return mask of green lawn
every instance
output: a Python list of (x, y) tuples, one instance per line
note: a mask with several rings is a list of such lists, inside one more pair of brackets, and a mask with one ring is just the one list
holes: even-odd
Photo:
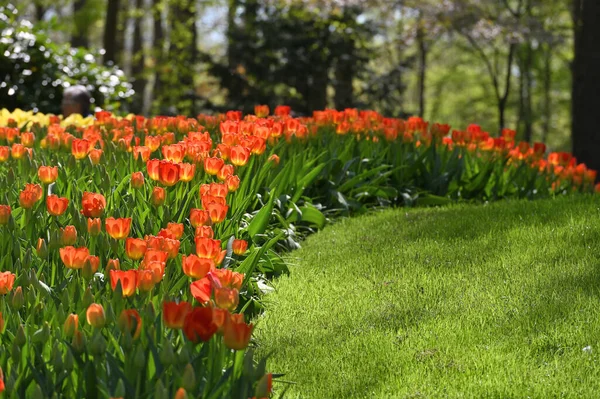
[[(342, 221), (307, 239), (302, 249), (289, 254), (292, 275), (275, 282), (276, 292), (267, 296), (268, 310), (258, 321), (257, 341), (261, 355), (274, 351), (268, 365), (270, 371), (285, 373), (284, 380), (295, 381), (285, 397), (321, 398), (472, 397), (501, 398), (600, 397), (600, 197), (585, 197), (531, 202), (500, 202), (488, 205), (450, 207), (435, 209), (394, 209)], [(275, 389), (280, 392), (287, 385), (276, 382)]]

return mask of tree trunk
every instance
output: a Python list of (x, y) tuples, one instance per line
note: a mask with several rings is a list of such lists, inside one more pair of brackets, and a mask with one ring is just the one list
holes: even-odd
[(546, 143), (549, 135), (551, 116), (551, 100), (552, 78), (551, 60), (552, 48), (550, 44), (544, 49), (543, 83), (543, 107), (542, 130), (542, 142)]
[(335, 80), (334, 91), (335, 89), (334, 102), (335, 106), (338, 110), (342, 110), (346, 108), (350, 108), (354, 107), (353, 90), (354, 67), (353, 62), (354, 42), (350, 39), (345, 52), (337, 60), (335, 67)]
[(131, 74), (134, 79), (133, 86), (134, 91), (136, 92), (132, 106), (132, 112), (137, 113), (142, 112), (142, 105), (144, 97), (144, 91), (146, 84), (146, 79), (144, 75), (145, 58), (143, 50), (142, 35), (143, 21), (142, 17), (145, 13), (143, 0), (136, 0), (134, 18), (135, 16), (134, 24)]
[[(164, 31), (162, 21), (162, 0), (153, 0), (152, 6), (153, 20), (153, 44), (152, 49), (154, 60), (154, 66), (155, 70), (154, 79), (151, 95), (148, 101), (151, 103), (153, 99), (158, 97), (162, 88), (162, 75), (161, 70), (164, 59)], [(149, 109), (150, 107), (146, 103), (144, 108)]]
[(71, 47), (89, 47), (88, 30), (85, 21), (80, 21), (80, 15), (82, 10), (85, 6), (86, 0), (75, 0), (73, 3), (73, 15), (74, 31), (71, 38)]
[(110, 62), (114, 63), (116, 61), (117, 47), (117, 34), (119, 10), (119, 0), (108, 0), (107, 5), (103, 44), (105, 52), (103, 59), (104, 65)]
[(426, 72), (427, 50), (424, 35), (422, 24), (423, 22), (420, 16), (418, 19), (417, 35), (419, 66), (418, 89), (419, 112), (418, 115), (424, 118), (425, 110), (425, 86)]
[(600, 34), (600, 2), (596, 0), (576, 0), (574, 12), (574, 35), (575, 39), (574, 58), (572, 74), (572, 141), (573, 155), (581, 162), (585, 163), (589, 168), (600, 171), (600, 82)]
[(46, 11), (47, 10), (46, 7), (38, 2), (36, 2), (35, 5), (35, 12), (36, 18), (38, 22), (42, 21)]

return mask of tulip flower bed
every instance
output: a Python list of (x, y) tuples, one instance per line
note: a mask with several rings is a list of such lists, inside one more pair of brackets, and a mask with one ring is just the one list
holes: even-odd
[(3, 111), (0, 120), (0, 275), (2, 345), (0, 387), (12, 397), (42, 397), (50, 392), (71, 397), (268, 397), (273, 376), (266, 373), (264, 361), (256, 361), (249, 347), (253, 327), (250, 318), (262, 309), (261, 290), (269, 278), (288, 271), (284, 261), (276, 253), (277, 246), (296, 247), (297, 234), (322, 228), (328, 215), (353, 214), (371, 207), (404, 204), (441, 204), (453, 199), (539, 198), (565, 192), (593, 192), (595, 174), (566, 153), (545, 154), (544, 144), (515, 144), (513, 131), (505, 130), (500, 138), (491, 138), (477, 126), (450, 133), (449, 125), (429, 124), (416, 117), (405, 121), (354, 110), (316, 112), (312, 118), (291, 118), (289, 107), (278, 107), (271, 118), (267, 107), (257, 107), (254, 116), (232, 111), (218, 116), (144, 118), (140, 116), (117, 118), (106, 112), (97, 113), (95, 120), (76, 118), (70, 124), (53, 116), (14, 117)]

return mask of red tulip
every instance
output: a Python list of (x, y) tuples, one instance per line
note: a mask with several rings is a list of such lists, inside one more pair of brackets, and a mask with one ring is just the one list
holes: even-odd
[(209, 302), (211, 298), (212, 290), (212, 283), (208, 277), (203, 277), (203, 278), (195, 281), (190, 284), (190, 291), (193, 297), (200, 303), (205, 304)]
[(202, 341), (206, 342), (216, 333), (218, 326), (213, 321), (213, 309), (210, 307), (196, 307), (187, 314), (184, 320), (184, 325), (183, 329), (184, 333), (189, 340), (195, 343)]
[(181, 302), (178, 304), (175, 302), (163, 302), (163, 318), (165, 326), (169, 328), (176, 329), (182, 329), (184, 325), (185, 318), (192, 309), (191, 303), (185, 302)]
[(226, 346), (231, 349), (236, 350), (243, 350), (248, 346), (253, 328), (253, 324), (247, 324), (244, 322), (237, 322), (228, 317), (225, 322), (223, 333), (223, 341)]

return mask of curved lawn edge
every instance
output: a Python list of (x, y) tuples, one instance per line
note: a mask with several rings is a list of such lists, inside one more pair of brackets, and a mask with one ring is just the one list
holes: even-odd
[[(257, 342), (260, 354), (272, 353), (268, 365), (270, 370), (287, 374), (283, 380), (294, 381), (285, 397), (329, 398), (354, 397), (503, 397), (594, 396), (600, 386), (600, 366), (596, 360), (600, 351), (600, 250), (600, 199), (589, 196), (530, 202), (509, 201), (483, 205), (463, 205), (429, 209), (390, 209), (351, 219), (345, 219), (308, 238), (301, 249), (288, 255), (292, 275), (275, 281), (275, 292), (266, 297), (268, 311), (257, 321)], [(279, 382), (275, 387), (280, 393), (286, 386)]]

